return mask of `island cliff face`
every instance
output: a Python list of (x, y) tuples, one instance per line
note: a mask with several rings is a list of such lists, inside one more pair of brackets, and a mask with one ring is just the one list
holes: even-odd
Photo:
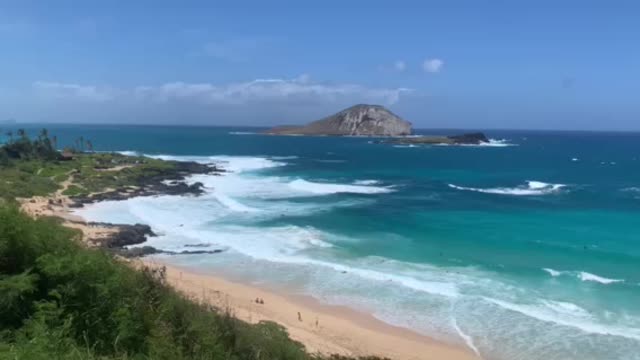
[(412, 131), (412, 127), (411, 123), (402, 119), (387, 109), (382, 106), (360, 104), (348, 108), (328, 117), (313, 122), (305, 126), (286, 126), (276, 127), (266, 131), (267, 134), (282, 135), (322, 135), (345, 136), (397, 136), (410, 135)]

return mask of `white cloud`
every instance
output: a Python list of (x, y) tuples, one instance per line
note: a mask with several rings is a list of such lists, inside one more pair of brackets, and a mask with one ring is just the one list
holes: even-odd
[(294, 105), (298, 103), (310, 104), (337, 103), (368, 102), (389, 105), (398, 102), (402, 94), (412, 90), (404, 88), (373, 88), (355, 84), (335, 84), (312, 82), (309, 75), (304, 74), (294, 79), (257, 79), (252, 81), (227, 84), (173, 82), (154, 86), (139, 86), (127, 89), (119, 89), (99, 87), (91, 85), (84, 85), (50, 82), (37, 82), (32, 85), (39, 94), (55, 98), (73, 98), (97, 102), (101, 102), (121, 99), (142, 102), (149, 101), (154, 102), (187, 101), (213, 105), (237, 105), (260, 102), (265, 103), (284, 103)]
[(192, 100), (212, 104), (244, 104), (252, 102), (301, 102), (310, 103), (334, 102), (340, 100), (354, 99), (354, 101), (366, 101), (392, 104), (398, 101), (402, 92), (409, 91), (405, 89), (368, 88), (360, 85), (348, 84), (331, 84), (311, 83), (307, 75), (294, 79), (258, 79), (248, 82), (234, 83), (220, 86), (207, 83), (198, 84), (179, 82), (169, 83), (154, 87), (147, 86), (138, 88), (134, 91), (140, 97), (163, 102), (173, 100)]
[(401, 72), (405, 70), (406, 68), (406, 64), (404, 61), (400, 60), (399, 60), (394, 63), (394, 67), (397, 71)]
[(423, 68), (426, 72), (433, 73), (439, 73), (442, 68), (444, 64), (443, 60), (436, 58), (432, 58), (434, 59), (426, 59), (423, 63)]
[(33, 84), (33, 87), (36, 91), (39, 94), (46, 97), (76, 99), (98, 102), (103, 102), (113, 99), (116, 95), (115, 91), (109, 88), (100, 88), (96, 86), (90, 86), (68, 83), (38, 81)]

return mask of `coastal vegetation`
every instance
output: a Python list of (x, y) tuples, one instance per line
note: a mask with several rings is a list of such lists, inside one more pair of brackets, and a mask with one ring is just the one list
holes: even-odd
[(82, 196), (110, 189), (119, 189), (124, 187), (140, 185), (144, 180), (176, 168), (176, 163), (139, 156), (127, 156), (116, 153), (100, 153), (81, 151), (93, 146), (89, 140), (80, 139), (76, 141), (76, 147), (66, 149), (62, 152), (57, 151), (54, 146), (56, 142), (55, 137), (51, 138), (46, 130), (42, 130), (35, 139), (31, 139), (24, 130), (17, 130), (17, 137), (11, 133), (6, 143), (0, 147), (0, 197), (6, 200), (48, 195), (61, 188), (61, 184), (72, 176), (74, 184), (66, 189), (64, 195)]
[[(0, 203), (0, 359), (94, 359), (98, 360), (153, 359), (207, 359), (254, 360), (271, 359), (320, 360), (328, 357), (308, 353), (302, 344), (290, 339), (285, 328), (273, 322), (250, 324), (238, 320), (228, 310), (192, 301), (169, 286), (162, 268), (135, 267), (113, 253), (99, 248), (89, 248), (82, 243), (80, 231), (64, 227), (61, 219), (44, 216), (33, 218), (19, 210), (17, 198), (49, 195), (63, 190), (68, 195), (80, 195), (139, 184), (177, 167), (174, 162), (112, 154), (66, 150), (64, 155), (56, 150), (47, 133), (43, 131), (34, 141), (23, 132), (0, 147), (0, 192), (2, 199)], [(327, 358), (334, 360), (347, 360), (352, 358), (335, 355)]]

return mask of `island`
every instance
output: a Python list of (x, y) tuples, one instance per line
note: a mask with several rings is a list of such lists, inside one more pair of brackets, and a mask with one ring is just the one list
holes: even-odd
[(337, 136), (356, 136), (383, 137), (388, 138), (377, 143), (385, 143), (411, 145), (477, 145), (490, 142), (486, 135), (480, 132), (446, 136), (432, 136), (428, 135), (420, 136), (413, 135), (412, 124), (380, 105), (358, 104), (343, 110), (335, 114), (302, 126), (289, 125), (276, 127), (266, 130), (263, 134), (275, 135)]
[(379, 105), (358, 104), (343, 110), (335, 114), (319, 120), (310, 123), (304, 126), (279, 126), (268, 130), (264, 133), (274, 135), (314, 135), (337, 136), (403, 136), (412, 134), (412, 124), (404, 120), (384, 107)]

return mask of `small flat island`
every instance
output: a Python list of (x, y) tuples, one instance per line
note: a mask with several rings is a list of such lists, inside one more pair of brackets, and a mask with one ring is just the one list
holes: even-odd
[(276, 135), (338, 136), (354, 136), (389, 137), (381, 143), (428, 145), (437, 145), (441, 144), (452, 145), (463, 145), (488, 143), (490, 141), (482, 132), (447, 136), (411, 136), (413, 133), (412, 124), (380, 105), (358, 104), (343, 110), (337, 113), (319, 120), (314, 121), (306, 125), (294, 125), (278, 126), (265, 131), (264, 134)]

